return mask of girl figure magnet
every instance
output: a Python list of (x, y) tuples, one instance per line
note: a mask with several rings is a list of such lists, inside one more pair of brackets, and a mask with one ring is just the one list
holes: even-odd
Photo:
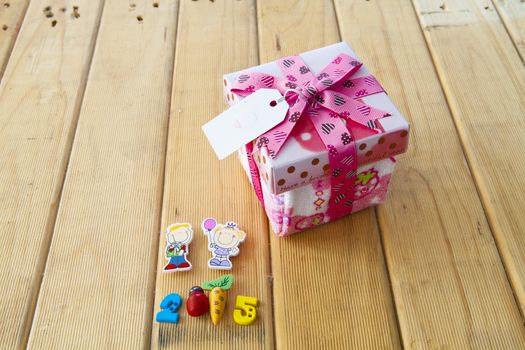
[(228, 222), (225, 224), (218, 224), (214, 218), (205, 218), (202, 223), (202, 228), (204, 233), (208, 238), (208, 250), (212, 253), (212, 257), (208, 262), (208, 267), (212, 269), (229, 270), (233, 267), (229, 257), (235, 256), (239, 254), (239, 245), (246, 239), (246, 233), (239, 229), (235, 222)]

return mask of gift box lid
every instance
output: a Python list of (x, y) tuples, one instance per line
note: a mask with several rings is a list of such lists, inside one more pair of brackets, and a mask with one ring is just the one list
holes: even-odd
[[(303, 186), (319, 179), (327, 174), (330, 169), (327, 151), (309, 118), (301, 118), (277, 155), (273, 158), (269, 157), (265, 147), (255, 151), (254, 156), (260, 170), (262, 181), (272, 194), (279, 194)], [(409, 124), (395, 106), (385, 92), (362, 97), (362, 102), (385, 111), (391, 114), (378, 120), (379, 125), (383, 132), (378, 134), (356, 124), (347, 125), (356, 142), (358, 164), (363, 165), (400, 154), (406, 151), (408, 143)], [(353, 57), (359, 59), (353, 50), (344, 42), (336, 44), (299, 54), (315, 76), (339, 54), (344, 53)], [(268, 73), (279, 78), (283, 75), (276, 62), (271, 62), (240, 71), (224, 75), (224, 89), (226, 102), (231, 105), (243, 98), (230, 92), (231, 83), (244, 71)], [(370, 75), (365, 63), (351, 78), (355, 78)]]

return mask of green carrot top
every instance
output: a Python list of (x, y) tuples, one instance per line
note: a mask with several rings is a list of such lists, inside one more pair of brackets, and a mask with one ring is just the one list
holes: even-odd
[(223, 289), (223, 290), (227, 290), (231, 288), (234, 280), (233, 275), (228, 274), (223, 276), (218, 279), (211, 281), (207, 281), (202, 283), (202, 288), (205, 290), (211, 290), (216, 287), (219, 287)]

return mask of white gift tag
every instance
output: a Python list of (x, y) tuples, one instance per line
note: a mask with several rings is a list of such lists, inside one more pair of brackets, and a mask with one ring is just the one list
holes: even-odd
[(289, 105), (277, 89), (260, 89), (255, 92), (231, 107), (201, 127), (202, 128), (219, 159), (223, 159), (264, 133), (271, 129), (283, 121), (288, 110)]

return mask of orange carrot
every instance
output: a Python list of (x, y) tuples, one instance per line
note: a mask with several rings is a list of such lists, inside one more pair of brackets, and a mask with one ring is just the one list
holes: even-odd
[(216, 280), (207, 282), (204, 282), (202, 286), (204, 290), (210, 290), (209, 298), (210, 308), (210, 314), (214, 325), (218, 325), (224, 313), (226, 303), (227, 295), (226, 291), (230, 289), (233, 283), (233, 275), (226, 275)]

